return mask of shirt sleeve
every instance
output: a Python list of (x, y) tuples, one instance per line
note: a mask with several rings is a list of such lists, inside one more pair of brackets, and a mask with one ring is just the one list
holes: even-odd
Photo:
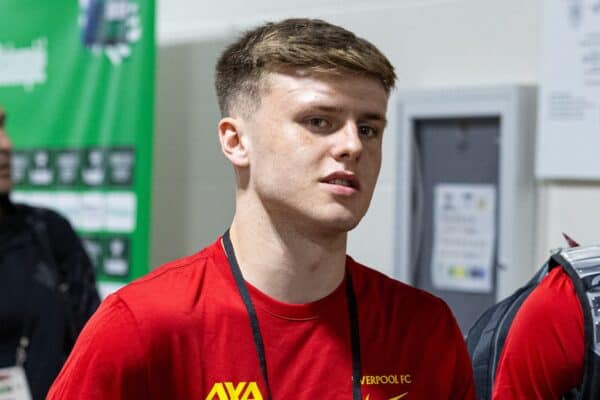
[(584, 333), (582, 309), (570, 278), (561, 268), (556, 268), (547, 276), (525, 301), (517, 314), (509, 331), (499, 363), (492, 398), (496, 400), (521, 399), (561, 399), (563, 394), (581, 384), (583, 371), (584, 349)]
[(84, 328), (62, 370), (49, 391), (47, 400), (72, 399), (94, 400), (105, 399), (117, 400), (150, 398), (147, 383), (147, 371), (143, 345), (138, 326), (129, 308), (116, 294), (106, 299)]

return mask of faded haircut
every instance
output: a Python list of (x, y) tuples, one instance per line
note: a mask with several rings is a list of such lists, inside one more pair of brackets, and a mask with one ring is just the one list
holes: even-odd
[(375, 78), (380, 82), (388, 95), (394, 86), (396, 77), (393, 67), (389, 61), (373, 44), (345, 29), (318, 19), (288, 19), (275, 23), (268, 23), (246, 32), (235, 42), (226, 48), (216, 64), (215, 85), (220, 109), (222, 116), (230, 116), (234, 110), (246, 115), (256, 109), (260, 103), (261, 90), (265, 90), (265, 75), (270, 72), (291, 72), (300, 70), (316, 74), (351, 74)]

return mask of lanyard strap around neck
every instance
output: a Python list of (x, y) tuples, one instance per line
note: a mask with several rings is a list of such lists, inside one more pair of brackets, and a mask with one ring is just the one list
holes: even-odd
[[(260, 366), (261, 372), (267, 392), (266, 399), (272, 400), (272, 396), (267, 373), (267, 363), (263, 339), (260, 330), (257, 315), (234, 252), (228, 229), (222, 238), (225, 251), (229, 261), (230, 268), (240, 295), (243, 301), (249, 318), (256, 350)], [(347, 269), (346, 274), (346, 294), (350, 324), (352, 359), (352, 390), (353, 400), (361, 400), (361, 370), (360, 343), (358, 325), (358, 315), (355, 294), (350, 273)]]

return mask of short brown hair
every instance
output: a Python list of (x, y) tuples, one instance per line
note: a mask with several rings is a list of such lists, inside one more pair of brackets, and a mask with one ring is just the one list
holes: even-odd
[(243, 102), (247, 111), (260, 102), (260, 85), (265, 73), (304, 69), (316, 73), (348, 73), (372, 77), (379, 80), (388, 94), (393, 87), (396, 79), (394, 69), (390, 62), (373, 44), (345, 29), (318, 19), (288, 19), (275, 23), (267, 23), (243, 34), (239, 40), (227, 47), (217, 62), (215, 84), (220, 109), (223, 116), (230, 115), (233, 103)]

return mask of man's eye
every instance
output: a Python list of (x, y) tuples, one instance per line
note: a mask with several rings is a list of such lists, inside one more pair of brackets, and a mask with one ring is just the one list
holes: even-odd
[(377, 129), (373, 128), (374, 127), (368, 126), (363, 125), (358, 127), (359, 134), (366, 137), (376, 137), (378, 133)]
[(324, 129), (329, 128), (330, 124), (326, 119), (315, 117), (311, 117), (313, 118), (310, 118), (306, 121), (308, 125), (312, 128), (319, 129)]

